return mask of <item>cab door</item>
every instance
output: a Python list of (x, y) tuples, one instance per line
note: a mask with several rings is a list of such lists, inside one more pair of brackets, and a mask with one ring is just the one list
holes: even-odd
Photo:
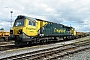
[(28, 20), (27, 26), (26, 29), (26, 34), (29, 36), (36, 36), (36, 25), (35, 21), (31, 20)]

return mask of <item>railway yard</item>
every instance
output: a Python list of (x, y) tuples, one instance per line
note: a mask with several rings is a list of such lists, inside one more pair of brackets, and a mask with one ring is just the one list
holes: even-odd
[[(86, 53), (86, 51), (89, 51), (89, 53), (87, 55), (89, 55), (90, 56), (89, 54), (90, 53), (90, 36), (86, 36), (88, 37), (84, 37), (73, 40), (67, 41), (65, 41), (53, 43), (41, 45), (28, 46), (22, 47), (17, 47), (14, 45), (14, 41), (2, 42), (0, 42), (0, 59), (3, 60), (71, 60), (69, 59), (73, 60), (71, 59), (75, 60), (74, 59), (78, 60), (82, 59), (80, 60), (84, 60), (85, 59), (84, 57), (84, 59), (80, 58), (80, 53), (82, 55), (84, 51)], [(90, 57), (88, 57), (89, 58), (86, 58), (88, 60), (90, 59)], [(75, 58), (77, 57), (77, 54), (79, 58)]]
[(8, 1), (0, 0), (1, 5), (0, 14), (1, 15), (0, 18), (0, 60), (90, 60), (90, 20), (89, 14), (90, 16), (90, 11), (89, 3), (90, 5), (90, 0), (58, 0), (34, 0), (31, 1), (27, 0), (22, 0), (18, 1), (12, 0)]
[[(89, 5), (90, 1), (88, 0), (83, 0), (79, 1), (71, 0), (70, 1), (66, 0), (57, 1), (51, 0), (52, 1), (47, 0), (43, 1), (45, 0), (26, 1), (28, 0), (22, 1), (6, 1), (2, 0), (1, 2), (0, 0), (1, 5), (0, 14), (1, 14), (0, 19), (0, 60), (90, 60), (90, 23), (90, 19), (89, 17), (90, 11)], [(12, 14), (9, 14), (10, 13)]]
[[(10, 32), (6, 32), (2, 30), (1, 30), (0, 34), (0, 38), (3, 38), (0, 41), (0, 59), (3, 60), (63, 60), (67, 55), (68, 57), (67, 56), (66, 60), (72, 55), (76, 55), (74, 54), (81, 52), (85, 52), (86, 50), (90, 50), (90, 36), (89, 32), (82, 32), (76, 31), (74, 27), (68, 26), (66, 26), (62, 24), (58, 24), (54, 22), (50, 22), (45, 20), (39, 19), (33, 19), (33, 18), (21, 15), (19, 15), (15, 20), (14, 25), (10, 28)], [(80, 56), (79, 53), (78, 55)], [(77, 58), (76, 60), (78, 60)]]

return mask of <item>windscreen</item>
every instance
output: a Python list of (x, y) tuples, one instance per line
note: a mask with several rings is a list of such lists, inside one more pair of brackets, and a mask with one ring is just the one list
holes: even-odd
[(24, 26), (24, 19), (17, 19), (19, 20), (15, 20), (14, 26)]

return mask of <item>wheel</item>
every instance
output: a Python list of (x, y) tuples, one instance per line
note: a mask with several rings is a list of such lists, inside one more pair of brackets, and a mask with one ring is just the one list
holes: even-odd
[(4, 41), (8, 41), (8, 37), (4, 37), (4, 39), (3, 37)]

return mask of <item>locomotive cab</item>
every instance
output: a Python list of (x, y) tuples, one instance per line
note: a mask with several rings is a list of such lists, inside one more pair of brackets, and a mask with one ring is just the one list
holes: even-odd
[(15, 38), (15, 42), (16, 41), (20, 43), (20, 41), (25, 41), (23, 42), (28, 41), (32, 41), (29, 39), (35, 38), (33, 37), (38, 35), (37, 34), (36, 28), (37, 28), (35, 19), (28, 17), (22, 16), (18, 16), (15, 21), (13, 26), (10, 30), (10, 36), (13, 38)]

